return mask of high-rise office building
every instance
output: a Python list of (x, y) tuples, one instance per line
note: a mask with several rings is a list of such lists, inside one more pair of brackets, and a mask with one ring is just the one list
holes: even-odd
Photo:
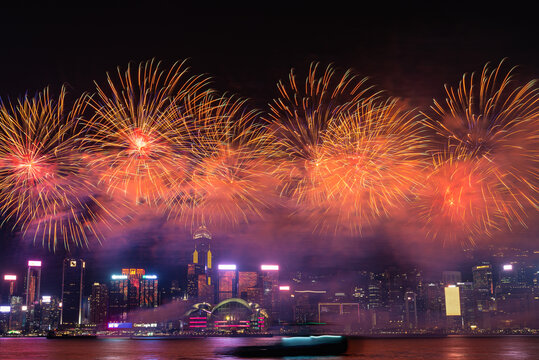
[(488, 263), (483, 263), (480, 265), (475, 266), (472, 268), (473, 280), (473, 286), (475, 290), (483, 290), (487, 292), (492, 295), (494, 290), (493, 281), (492, 266)]
[(127, 319), (129, 294), (128, 291), (129, 284), (128, 275), (118, 274), (113, 274), (111, 278), (109, 294), (109, 312), (108, 317), (109, 321), (124, 321)]
[(407, 291), (404, 298), (405, 300), (405, 321), (407, 329), (413, 329), (418, 327), (417, 301), (417, 294), (412, 291)]
[(158, 281), (157, 275), (145, 274), (140, 281), (140, 307), (150, 308), (153, 307), (157, 307), (159, 304)]
[(248, 295), (252, 295), (253, 293), (252, 289), (257, 288), (259, 281), (257, 272), (252, 272), (240, 271), (238, 274), (238, 297), (249, 302), (258, 303), (262, 300), (258, 298), (252, 298)]
[(63, 325), (80, 325), (82, 321), (82, 308), (83, 286), (83, 278), (85, 267), (85, 261), (80, 259), (65, 258), (63, 262), (62, 293), (62, 306), (60, 323)]
[(215, 285), (213, 281), (213, 273), (212, 266), (213, 256), (210, 247), (210, 243), (212, 238), (210, 233), (205, 226), (201, 226), (193, 233), (194, 249), (192, 259), (192, 263), (188, 264), (187, 285), (187, 295), (189, 299), (193, 299), (200, 302), (206, 302), (211, 303), (215, 301), (215, 295), (214, 293)]
[(54, 296), (42, 296), (40, 303), (39, 315), (40, 321), (40, 329), (46, 331), (51, 330), (57, 328), (60, 322), (60, 316), (61, 312), (60, 303), (60, 299)]
[(140, 283), (142, 278), (145, 273), (145, 269), (133, 268), (122, 268), (122, 275), (126, 275), (128, 278), (128, 309), (131, 310), (137, 309), (140, 305)]
[(107, 319), (107, 314), (109, 298), (108, 289), (106, 284), (94, 283), (92, 286), (92, 292), (90, 298), (90, 323), (98, 325), (102, 325), (106, 323)]
[(271, 265), (263, 264), (260, 268), (263, 298), (262, 301), (263, 302), (262, 307), (265, 308), (269, 315), (270, 315), (271, 321), (277, 321), (279, 317), (278, 315), (279, 305), (278, 307), (279, 293), (279, 265)]
[[(7, 284), (7, 288), (8, 289), (4, 290), (4, 286), (2, 286), (2, 290), (3, 290), (0, 294), (0, 303), (4, 302), (6, 303), (10, 303), (11, 299), (15, 292), (17, 276), (13, 274), (7, 274), (3, 275), (4, 283)], [(4, 298), (1, 298), (3, 294)]]
[(237, 274), (236, 265), (230, 264), (219, 264), (218, 267), (218, 297), (217, 301), (220, 302), (227, 299), (237, 297)]
[(31, 307), (39, 302), (40, 296), (41, 269), (42, 262), (38, 260), (29, 260), (28, 263), (28, 269), (27, 273), (25, 293), (26, 297), (26, 306)]
[(210, 247), (210, 243), (212, 238), (211, 234), (206, 227), (202, 225), (193, 233), (193, 237), (195, 244), (195, 248), (193, 254), (193, 263), (201, 265), (206, 271), (212, 269), (212, 253)]
[(187, 290), (186, 292), (188, 299), (198, 299), (198, 293), (199, 275), (205, 275), (204, 269), (202, 265), (194, 263), (189, 263), (187, 269)]

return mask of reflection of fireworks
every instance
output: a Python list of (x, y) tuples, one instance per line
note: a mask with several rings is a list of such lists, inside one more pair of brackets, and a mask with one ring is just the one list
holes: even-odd
[(457, 147), (466, 152), (468, 157), (487, 160), (496, 170), (491, 172), (491, 176), (497, 176), (503, 187), (509, 188), (515, 199), (522, 204), (528, 203), (537, 208), (538, 173), (539, 125), (539, 93), (533, 81), (519, 87), (513, 85), (512, 70), (504, 73), (502, 69), (503, 60), (495, 69), (490, 69), (487, 63), (479, 79), (474, 73), (470, 78), (464, 76), (457, 89), (446, 87), (447, 96), (445, 104), (435, 102), (432, 115), (427, 115), (429, 125), (441, 135), (450, 148)]
[(191, 154), (193, 162), (189, 183), (178, 187), (170, 204), (173, 213), (184, 218), (189, 217), (194, 224), (204, 223), (222, 226), (247, 221), (252, 216), (262, 216), (261, 210), (268, 205), (270, 192), (271, 178), (268, 174), (267, 164), (263, 157), (265, 145), (265, 136), (263, 130), (252, 123), (258, 113), (251, 111), (245, 111), (245, 101), (208, 96), (190, 111), (187, 119), (193, 119), (189, 126)]
[(109, 75), (108, 80), (111, 96), (107, 95), (104, 89), (98, 86), (98, 99), (90, 102), (96, 113), (88, 125), (91, 131), (87, 144), (87, 150), (94, 155), (93, 165), (102, 171), (100, 182), (106, 186), (109, 193), (114, 194), (120, 193), (139, 203), (146, 202), (152, 205), (160, 201), (168, 189), (184, 179), (185, 164), (184, 119), (177, 116), (177, 107), (188, 107), (191, 101), (197, 101), (206, 82), (202, 77), (193, 77), (185, 79), (187, 70), (183, 68), (183, 64), (176, 64), (165, 74), (154, 61), (140, 64), (137, 72), (132, 71), (130, 65), (123, 76), (119, 71), (119, 84), (115, 84)]
[(42, 243), (54, 249), (59, 241), (63, 241), (67, 248), (71, 242), (77, 245), (87, 244), (89, 234), (97, 235), (91, 223), (100, 217), (97, 211), (100, 206), (97, 200), (93, 197), (90, 184), (85, 177), (85, 171), (81, 159), (76, 152), (77, 132), (77, 115), (81, 109), (81, 101), (76, 103), (73, 111), (66, 116), (64, 112), (64, 102), (65, 92), (63, 88), (57, 103), (51, 99), (47, 90), (32, 99), (26, 98), (15, 105), (2, 104), (0, 108), (0, 194), (1, 212), (4, 217), (4, 221), (13, 220), (14, 225), (26, 231), (31, 228), (35, 240), (41, 239)]
[(441, 153), (433, 158), (433, 170), (426, 178), (424, 187), (418, 192), (418, 206), (421, 220), (425, 223), (428, 234), (432, 239), (439, 239), (445, 242), (457, 242), (474, 244), (476, 240), (484, 236), (489, 236), (494, 231), (498, 231), (505, 227), (511, 227), (511, 220), (522, 222), (518, 207), (510, 190), (497, 180), (496, 169), (484, 158), (479, 159), (471, 157), (466, 149), (454, 148), (451, 153)]

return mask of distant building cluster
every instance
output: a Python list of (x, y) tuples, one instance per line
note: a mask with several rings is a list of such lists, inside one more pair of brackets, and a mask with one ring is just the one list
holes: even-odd
[(204, 226), (194, 233), (194, 252), (184, 280), (172, 280), (169, 286), (163, 286), (156, 275), (139, 268), (124, 268), (110, 276), (107, 282), (91, 282), (86, 277), (86, 263), (83, 259), (67, 258), (63, 260), (61, 297), (41, 294), (42, 264), (40, 260), (29, 260), (24, 278), (17, 274), (3, 274), (0, 302), (0, 335), (43, 334), (52, 330), (88, 329), (113, 334), (155, 333), (172, 334), (190, 333), (207, 334), (245, 333), (275, 331), (286, 333), (300, 332), (308, 327), (310, 332), (371, 333), (411, 333), (432, 332), (475, 333), (539, 331), (539, 270), (525, 261), (479, 262), (471, 268), (471, 277), (464, 279), (460, 271), (443, 271), (435, 281), (426, 279), (419, 269), (404, 271), (393, 266), (380, 273), (365, 271), (341, 271), (330, 274), (318, 274), (308, 271), (284, 273), (278, 264), (260, 264), (257, 269), (244, 271), (235, 264), (214, 264), (211, 248), (211, 234)]

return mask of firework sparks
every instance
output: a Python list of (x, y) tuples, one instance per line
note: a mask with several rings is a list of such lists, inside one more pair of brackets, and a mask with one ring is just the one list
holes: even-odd
[(502, 69), (503, 61), (493, 70), (486, 64), (479, 78), (474, 73), (468, 78), (465, 74), (457, 89), (446, 86), (447, 99), (444, 104), (435, 101), (432, 114), (425, 114), (428, 120), (427, 124), (441, 136), (447, 148), (457, 147), (468, 152), (471, 158), (483, 158), (496, 168), (492, 175), (514, 194), (515, 199), (521, 204), (528, 203), (537, 209), (538, 176), (539, 122), (539, 94), (535, 81), (531, 81), (522, 86), (514, 85), (513, 68), (506, 72)]
[(515, 224), (526, 226), (525, 221), (528, 205), (537, 210), (538, 175), (537, 170), (537, 150), (539, 146), (539, 93), (533, 81), (517, 87), (512, 76), (514, 69), (504, 72), (502, 68), (503, 61), (493, 70), (487, 64), (478, 78), (474, 73), (470, 77), (464, 76), (457, 89), (446, 86), (447, 99), (444, 104), (435, 101), (432, 114), (426, 114), (427, 125), (436, 131), (442, 139), (442, 151), (434, 156), (434, 166), (427, 194), (438, 194), (433, 198), (439, 211), (424, 211), (426, 222), (432, 228), (428, 231), (435, 237), (439, 234), (447, 234), (447, 239), (472, 242), (502, 229), (511, 227)]
[(187, 77), (187, 70), (182, 63), (177, 63), (167, 72), (160, 70), (159, 64), (151, 61), (139, 65), (138, 71), (133, 71), (130, 65), (124, 75), (118, 69), (119, 83), (115, 83), (109, 75), (108, 80), (111, 94), (109, 97), (105, 88), (97, 86), (98, 98), (89, 102), (95, 113), (87, 125), (90, 130), (85, 149), (94, 158), (92, 165), (101, 170), (100, 184), (106, 187), (109, 195), (122, 195), (131, 203), (159, 204), (170, 187), (174, 187), (185, 178), (184, 174), (186, 163), (185, 152), (188, 147), (185, 142), (186, 136), (183, 117), (178, 117), (177, 108), (191, 107), (190, 102), (196, 102), (202, 95), (208, 80), (200, 76)]
[(19, 228), (26, 234), (30, 228), (35, 241), (40, 241), (53, 250), (61, 240), (67, 249), (70, 244), (79, 245), (87, 245), (91, 236), (99, 237), (93, 226), (95, 221), (102, 219), (100, 202), (94, 197), (95, 189), (87, 179), (87, 173), (82, 159), (78, 153), (79, 126), (77, 118), (84, 106), (81, 100), (77, 101), (73, 109), (69, 114), (65, 114), (65, 89), (62, 88), (58, 101), (51, 99), (47, 89), (33, 98), (26, 97), (15, 104), (3, 103), (0, 107), (0, 196), (1, 212), (4, 217), (4, 223), (12, 222), (14, 228)]
[(210, 225), (227, 226), (249, 221), (252, 216), (260, 217), (271, 201), (272, 187), (272, 178), (268, 171), (268, 163), (265, 156), (266, 140), (264, 129), (255, 125), (256, 111), (247, 111), (244, 100), (209, 95), (197, 105), (189, 110), (189, 116), (183, 117), (192, 120), (188, 125), (190, 137), (192, 166), (188, 183), (180, 185), (175, 191), (175, 196), (171, 197), (170, 207), (174, 216), (190, 220), (192, 224), (204, 223)]
[(474, 244), (480, 239), (504, 228), (510, 228), (513, 221), (523, 222), (518, 204), (508, 188), (502, 183), (497, 181), (496, 168), (492, 166), (490, 162), (483, 158), (478, 159), (471, 157), (467, 149), (455, 148), (450, 152), (440, 153), (433, 157), (433, 164), (431, 172), (425, 177), (425, 186), (418, 191), (418, 204), (420, 218), (424, 223), (429, 237), (440, 240), (444, 243), (451, 243)]
[(290, 75), (290, 91), (282, 83), (278, 85), (282, 98), (275, 101), (271, 109), (270, 128), (274, 129), (278, 153), (289, 160), (277, 170), (283, 183), (282, 193), (291, 197), (305, 210), (321, 230), (345, 230), (351, 233), (359, 233), (365, 225), (370, 225), (374, 220), (389, 213), (391, 209), (406, 200), (419, 170), (423, 167), (426, 142), (421, 125), (410, 113), (403, 110), (396, 100), (381, 101), (378, 94), (370, 87), (365, 86), (365, 79), (359, 80), (348, 71), (339, 79), (335, 78), (335, 71), (329, 66), (321, 78), (316, 77), (317, 66), (312, 66), (307, 78), (304, 92), (299, 91), (294, 74)]

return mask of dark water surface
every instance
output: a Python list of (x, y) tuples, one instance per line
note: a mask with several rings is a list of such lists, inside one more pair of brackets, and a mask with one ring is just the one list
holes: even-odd
[[(105, 339), (85, 340), (48, 340), (44, 338), (0, 338), (0, 359), (5, 360), (18, 359), (52, 359), (56, 360), (67, 359), (73, 360), (86, 359), (114, 360), (119, 359), (141, 360), (174, 359), (235, 359), (218, 353), (224, 349), (235, 346), (263, 344), (275, 342), (279, 338), (215, 338), (193, 339), (154, 340)], [(477, 338), (456, 337), (421, 339), (350, 339), (348, 351), (345, 356), (333, 357), (298, 357), (289, 359), (419, 359), (470, 359), (539, 359), (539, 337), (505, 336), (507, 337)]]

